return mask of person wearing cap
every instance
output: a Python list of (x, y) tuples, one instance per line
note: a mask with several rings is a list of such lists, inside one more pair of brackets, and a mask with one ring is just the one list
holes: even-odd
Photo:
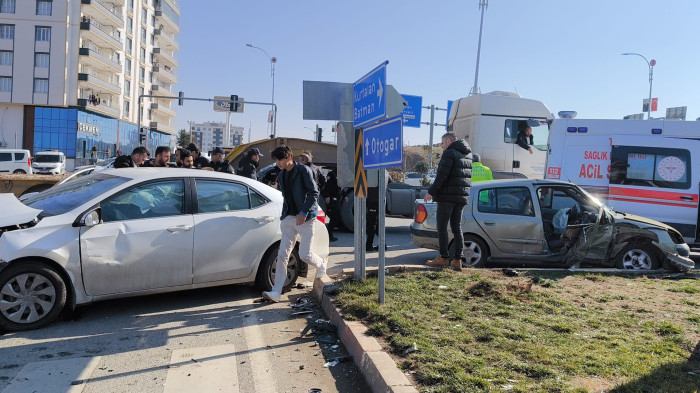
[(237, 171), (238, 175), (251, 178), (257, 181), (257, 169), (259, 165), (259, 159), (263, 156), (258, 148), (250, 148), (240, 161), (238, 167)]
[(213, 149), (211, 155), (212, 159), (209, 165), (214, 171), (226, 173), (233, 174), (233, 169), (227, 160), (223, 160), (224, 155), (224, 151), (221, 147), (217, 147)]
[(312, 172), (313, 178), (319, 190), (324, 190), (326, 183), (326, 179), (319, 167), (315, 166), (312, 162), (313, 157), (310, 152), (305, 152), (300, 155), (300, 162), (310, 168)]
[(190, 143), (187, 148), (191, 153), (194, 160), (194, 167), (197, 169), (201, 169), (205, 167), (209, 167), (209, 160), (205, 157), (202, 156), (198, 148), (195, 143)]

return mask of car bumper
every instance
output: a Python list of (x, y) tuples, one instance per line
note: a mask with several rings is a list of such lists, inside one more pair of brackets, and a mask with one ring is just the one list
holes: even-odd
[(682, 272), (687, 272), (693, 270), (695, 267), (695, 262), (687, 257), (676, 254), (667, 254), (664, 265), (665, 266), (674, 270)]
[(420, 224), (412, 223), (410, 226), (410, 231), (411, 235), (412, 243), (418, 247), (433, 249), (439, 249), (438, 236), (437, 231), (431, 230), (422, 229)]

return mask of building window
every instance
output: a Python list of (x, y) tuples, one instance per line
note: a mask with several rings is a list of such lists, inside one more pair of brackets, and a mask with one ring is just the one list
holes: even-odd
[(125, 117), (129, 117), (130, 107), (130, 103), (127, 101), (125, 101), (124, 104), (124, 115)]
[(0, 39), (14, 39), (14, 30), (15, 26), (13, 25), (4, 24), (0, 24)]
[(145, 63), (147, 59), (146, 58), (146, 49), (142, 47), (140, 49), (140, 61)]
[(50, 64), (50, 57), (49, 53), (35, 53), (35, 67), (48, 68), (49, 68)]
[(131, 76), (131, 72), (132, 64), (131, 59), (127, 59), (129, 58), (125, 59), (125, 73), (127, 76)]
[(37, 0), (36, 9), (36, 15), (40, 15), (51, 16), (52, 14), (52, 0)]
[(131, 83), (129, 80), (125, 80), (124, 87), (124, 95), (128, 97), (129, 95), (130, 97), (131, 89)]
[(143, 87), (139, 87), (139, 96), (145, 95), (144, 94), (144, 89)]
[(141, 17), (142, 15), (141, 22), (145, 25), (146, 25), (148, 20), (147, 11), (146, 7), (141, 10), (143, 11)]
[(51, 27), (41, 27), (37, 26), (36, 29), (35, 37), (36, 41), (50, 42), (51, 31)]
[(155, 27), (155, 15), (152, 15), (151, 18), (151, 26)]
[(133, 18), (131, 17), (127, 17), (127, 21), (126, 25), (127, 33), (132, 34), (133, 32)]
[(154, 46), (155, 46), (155, 34), (151, 34), (151, 45)]
[(140, 67), (139, 78), (140, 83), (145, 83), (145, 69), (144, 67)]
[(147, 37), (147, 32), (146, 28), (141, 27), (141, 42), (145, 45)]
[(128, 10), (133, 13), (134, 7), (134, 0), (128, 0)]
[(0, 65), (7, 65), (12, 66), (13, 62), (13, 52), (11, 51), (0, 51)]
[(131, 55), (132, 53), (133, 42), (132, 39), (127, 37), (126, 40), (126, 54)]
[(12, 90), (12, 77), (0, 77), (0, 91), (3, 92), (11, 92)]
[(47, 79), (39, 78), (35, 78), (34, 81), (34, 93), (48, 93), (49, 89), (49, 80)]
[(15, 0), (0, 0), (0, 13), (15, 13)]
[(148, 109), (148, 119), (152, 119), (153, 118), (152, 115), (152, 110), (150, 109)]

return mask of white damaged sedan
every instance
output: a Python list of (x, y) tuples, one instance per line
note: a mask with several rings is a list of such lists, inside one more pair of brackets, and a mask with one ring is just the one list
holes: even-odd
[[(239, 283), (256, 283), (261, 289), (269, 290), (273, 285), (275, 262), (281, 236), (280, 221), (283, 199), (279, 191), (248, 178), (216, 172), (169, 168), (135, 168), (102, 171), (52, 188), (20, 202), (11, 194), (0, 194), (0, 329), (13, 331), (34, 329), (50, 323), (65, 311), (98, 300)], [(312, 250), (325, 259), (329, 253), (328, 234), (322, 222), (325, 218), (322, 214), (316, 222)], [(307, 267), (295, 250), (290, 259), (285, 287), (293, 285), (299, 275), (307, 276)]]

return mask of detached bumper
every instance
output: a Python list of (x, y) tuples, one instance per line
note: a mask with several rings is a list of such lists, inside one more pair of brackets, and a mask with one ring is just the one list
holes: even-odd
[(689, 258), (676, 254), (668, 254), (664, 262), (664, 266), (682, 272), (687, 272), (693, 270), (695, 266), (695, 262)]

